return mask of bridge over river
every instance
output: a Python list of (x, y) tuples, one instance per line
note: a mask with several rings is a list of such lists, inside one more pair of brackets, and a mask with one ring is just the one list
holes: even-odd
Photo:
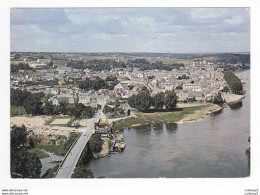
[(94, 132), (94, 124), (99, 121), (101, 117), (102, 109), (99, 109), (92, 119), (88, 121), (86, 129), (81, 135), (79, 138), (70, 149), (65, 156), (55, 176), (55, 178), (70, 178), (73, 173), (74, 170), (78, 163), (79, 162), (80, 162), (82, 155), (86, 149), (87, 142), (88, 142), (91, 136)]

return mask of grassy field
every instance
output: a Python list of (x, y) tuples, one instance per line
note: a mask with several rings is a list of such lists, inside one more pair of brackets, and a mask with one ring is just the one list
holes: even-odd
[(33, 149), (29, 149), (28, 152), (31, 153), (35, 153), (37, 156), (38, 157), (41, 159), (48, 157), (50, 156), (45, 152), (43, 152), (45, 151), (39, 148), (31, 148)]
[(11, 116), (15, 116), (22, 115), (26, 114), (26, 112), (23, 106), (11, 106), (11, 111), (10, 109)]
[(112, 126), (114, 130), (120, 130), (133, 125), (139, 124), (160, 123), (174, 123), (180, 120), (189, 114), (193, 114), (197, 111), (207, 107), (209, 105), (201, 105), (203, 106), (199, 106), (189, 107), (185, 108), (171, 112), (161, 112), (147, 113), (143, 113), (136, 110), (131, 111), (138, 117), (132, 117), (125, 119), (123, 119), (119, 121), (115, 121)]
[(75, 120), (75, 117), (65, 116), (60, 116), (54, 115), (51, 119), (47, 121), (44, 125), (51, 125), (52, 122), (56, 119), (71, 119), (65, 124), (55, 124), (55, 126), (59, 126), (66, 127), (70, 126), (73, 120)]

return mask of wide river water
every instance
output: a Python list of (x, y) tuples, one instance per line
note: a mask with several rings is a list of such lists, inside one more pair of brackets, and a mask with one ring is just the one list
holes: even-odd
[(198, 122), (183, 124), (157, 124), (125, 129), (123, 131), (124, 138), (126, 145), (124, 152), (116, 154), (112, 154), (108, 157), (91, 160), (87, 166), (91, 169), (95, 176), (104, 176), (107, 178), (157, 178), (161, 177), (172, 178), (185, 178), (189, 177), (200, 178), (220, 178), (243, 177), (249, 176), (250, 173), (249, 162), (245, 152), (249, 145), (248, 140), (250, 133), (250, 71), (245, 71), (247, 78), (247, 82), (244, 88), (246, 91), (246, 96), (241, 105), (235, 108), (225, 107), (221, 113), (209, 116)]

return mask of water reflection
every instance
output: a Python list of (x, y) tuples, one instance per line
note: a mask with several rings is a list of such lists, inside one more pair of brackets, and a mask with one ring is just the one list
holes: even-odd
[(230, 110), (236, 110), (240, 109), (243, 105), (242, 101), (240, 102), (239, 102), (235, 104), (230, 105), (228, 106), (232, 109)]
[(163, 133), (163, 123), (154, 123), (153, 125), (152, 123), (152, 128), (154, 133), (157, 134)]
[[(216, 178), (247, 177), (250, 171), (250, 159), (245, 154), (245, 150), (249, 147), (247, 141), (250, 131), (250, 93), (247, 93), (242, 105), (241, 103), (232, 108), (228, 107), (224, 108), (221, 114), (211, 115), (198, 122), (183, 124), (148, 124), (123, 130), (124, 138), (127, 145), (124, 152), (112, 156), (108, 158), (93, 159), (90, 164), (90, 168), (95, 176), (103, 175), (107, 178), (156, 178), (160, 177), (173, 178), (207, 178), (211, 177)], [(249, 81), (245, 88), (249, 92), (250, 90)]]
[(172, 133), (176, 133), (177, 127), (178, 129), (177, 123), (167, 123), (169, 124), (165, 124), (167, 133), (172, 134)]

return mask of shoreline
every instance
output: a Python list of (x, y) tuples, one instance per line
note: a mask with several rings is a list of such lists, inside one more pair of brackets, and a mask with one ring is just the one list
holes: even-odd
[(134, 117), (129, 117), (126, 119), (120, 119), (116, 121), (111, 122), (110, 124), (114, 130), (122, 130), (126, 128), (136, 127), (141, 126), (146, 124), (157, 123), (174, 123), (181, 124), (195, 122), (202, 120), (208, 115), (218, 113), (222, 111), (224, 107), (215, 104), (209, 103), (211, 104), (198, 105), (200, 106), (183, 107), (181, 111), (165, 112), (146, 113), (142, 113), (136, 110), (133, 111), (136, 116)]
[(212, 109), (204, 110), (199, 111), (193, 114), (188, 115), (186, 116), (182, 119), (176, 122), (178, 124), (183, 124), (195, 122), (198, 122), (204, 119), (206, 116), (219, 113), (223, 110), (224, 107), (222, 106), (216, 105), (216, 107)]

